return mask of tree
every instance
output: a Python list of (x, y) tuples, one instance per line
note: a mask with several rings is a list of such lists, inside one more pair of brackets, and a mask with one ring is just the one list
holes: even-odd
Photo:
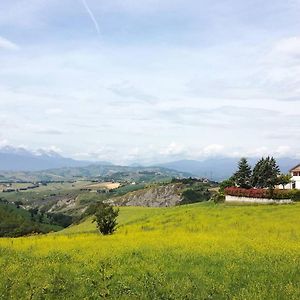
[(34, 216), (37, 216), (38, 212), (38, 208), (36, 207), (34, 208), (32, 208), (28, 210), (30, 212), (31, 216), (31, 220), (34, 221), (35, 217), (34, 219)]
[(220, 189), (221, 190), (219, 191), (223, 193), (225, 189), (225, 188), (230, 187), (234, 187), (235, 185), (235, 180), (233, 176), (221, 182), (219, 186)]
[(116, 220), (119, 213), (119, 210), (114, 208), (110, 205), (106, 203), (99, 203), (99, 204), (96, 209), (95, 216), (95, 221), (97, 222), (97, 226), (100, 232), (104, 235), (112, 234), (115, 230), (117, 225), (117, 221)]
[(272, 191), (277, 183), (278, 185), (278, 175), (280, 174), (280, 170), (274, 158), (269, 156), (266, 158), (262, 157), (257, 163), (254, 168), (253, 170), (252, 181), (252, 185), (257, 188), (268, 188)]
[(235, 183), (238, 187), (245, 188), (251, 188), (251, 180), (252, 172), (251, 167), (248, 163), (247, 159), (245, 158), (241, 158), (238, 164), (238, 170), (233, 176)]
[(282, 185), (283, 187), (284, 190), (285, 188), (285, 184), (286, 186), (289, 182), (290, 183), (292, 176), (289, 174), (280, 174), (280, 176), (278, 178), (278, 184)]

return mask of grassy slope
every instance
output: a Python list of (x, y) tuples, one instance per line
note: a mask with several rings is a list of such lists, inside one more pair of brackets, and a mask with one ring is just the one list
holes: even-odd
[(13, 239), (0, 239), (0, 268), (5, 270), (0, 279), (0, 299), (98, 299), (102, 297), (117, 299), (300, 299), (300, 293), (300, 205), (280, 206), (233, 206), (204, 204), (167, 208), (153, 208), (131, 207), (121, 208), (118, 231), (114, 235), (104, 237), (98, 234), (90, 219), (79, 225), (71, 227), (59, 233), (36, 237)]

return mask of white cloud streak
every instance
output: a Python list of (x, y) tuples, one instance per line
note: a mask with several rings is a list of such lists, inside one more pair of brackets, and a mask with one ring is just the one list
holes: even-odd
[(86, 1), (87, 0), (82, 0), (82, 2), (85, 8), (93, 23), (95, 27), (95, 29), (100, 36), (100, 28), (98, 23), (92, 11), (88, 5)]
[(19, 48), (19, 46), (5, 38), (0, 36), (0, 49), (13, 50), (18, 50)]

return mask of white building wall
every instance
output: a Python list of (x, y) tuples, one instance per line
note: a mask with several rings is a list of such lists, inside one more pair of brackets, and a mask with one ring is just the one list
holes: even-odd
[(225, 202), (238, 202), (251, 203), (270, 204), (274, 203), (281, 204), (287, 204), (292, 203), (292, 200), (290, 199), (284, 199), (278, 200), (270, 199), (258, 198), (240, 197), (228, 195), (226, 195), (225, 198)]
[(292, 181), (294, 181), (296, 185), (295, 187), (296, 189), (300, 189), (300, 176), (293, 176), (292, 179)]
[[(292, 188), (300, 189), (300, 176), (292, 176), (290, 183), (289, 183), (283, 187), (286, 189), (294, 189)], [(280, 185), (278, 186), (276, 187), (280, 189), (282, 188), (282, 185)]]

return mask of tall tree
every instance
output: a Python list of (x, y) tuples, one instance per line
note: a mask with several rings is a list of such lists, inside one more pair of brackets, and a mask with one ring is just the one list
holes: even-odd
[(251, 188), (251, 180), (252, 172), (251, 167), (248, 163), (247, 159), (245, 158), (241, 158), (238, 164), (238, 168), (237, 172), (233, 175), (234, 180), (236, 185), (242, 188)]
[(114, 209), (110, 204), (104, 203), (99, 203), (99, 204), (96, 209), (94, 222), (95, 221), (97, 222), (97, 226), (100, 232), (104, 235), (112, 234), (115, 230), (117, 225), (117, 217), (119, 213), (119, 209)]
[(265, 188), (274, 189), (275, 185), (278, 184), (278, 175), (280, 174), (280, 170), (278, 166), (274, 157), (269, 157), (269, 156), (266, 158), (262, 157), (257, 163), (254, 168), (253, 170), (252, 181), (252, 185), (257, 188)]

